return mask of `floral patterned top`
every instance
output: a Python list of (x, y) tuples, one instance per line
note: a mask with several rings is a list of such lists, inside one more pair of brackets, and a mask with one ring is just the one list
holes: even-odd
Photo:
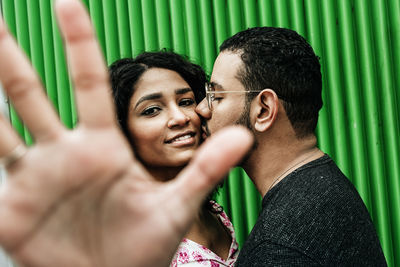
[[(217, 215), (220, 220), (230, 233), (231, 234), (232, 242), (230, 247), (229, 254), (227, 260), (223, 259), (207, 248), (191, 240), (184, 238), (178, 248), (177, 252), (174, 257), (171, 263), (171, 267), (185, 266), (186, 267), (195, 266), (214, 267), (233, 266), (239, 254), (238, 245), (235, 237), (235, 233), (231, 222), (224, 211)], [(223, 208), (214, 201), (211, 201), (215, 210), (220, 210)]]

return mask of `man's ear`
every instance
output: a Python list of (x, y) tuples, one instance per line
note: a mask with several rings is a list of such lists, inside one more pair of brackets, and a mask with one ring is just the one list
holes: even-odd
[(271, 89), (263, 89), (257, 96), (253, 104), (253, 114), (252, 114), (255, 119), (254, 126), (255, 130), (259, 132), (263, 132), (267, 130), (272, 126), (276, 119), (279, 107), (279, 100), (277, 94)]

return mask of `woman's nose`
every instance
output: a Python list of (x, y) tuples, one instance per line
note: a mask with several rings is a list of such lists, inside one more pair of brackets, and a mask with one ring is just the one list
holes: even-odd
[(187, 124), (190, 120), (190, 117), (181, 110), (180, 108), (176, 107), (170, 111), (170, 117), (168, 122), (167, 127), (171, 128), (175, 126), (183, 126)]

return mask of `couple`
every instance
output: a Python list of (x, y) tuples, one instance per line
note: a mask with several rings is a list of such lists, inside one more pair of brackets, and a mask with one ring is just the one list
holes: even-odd
[[(321, 106), (321, 75), (318, 59), (305, 40), (292, 31), (273, 28), (254, 28), (241, 32), (225, 41), (215, 63), (210, 83), (207, 87), (206, 97), (196, 106), (197, 112), (207, 121), (206, 132), (211, 134), (195, 154), (190, 162), (175, 178), (165, 182), (158, 181), (151, 176), (169, 176), (169, 172), (158, 172), (141, 157), (142, 164), (132, 156), (130, 146), (116, 125), (109, 89), (106, 70), (87, 15), (79, 2), (74, 0), (59, 0), (56, 6), (59, 24), (65, 41), (70, 68), (76, 91), (79, 125), (72, 131), (64, 129), (41, 89), (40, 84), (29, 64), (0, 24), (0, 77), (7, 93), (36, 140), (35, 146), (27, 150), (2, 116), (0, 120), (0, 158), (6, 167), (10, 179), (0, 194), (0, 218), (8, 218), (0, 222), (0, 244), (20, 263), (30, 266), (165, 266), (169, 264), (184, 234), (192, 232), (190, 228), (204, 200), (228, 169), (237, 163), (254, 143), (241, 164), (264, 197), (262, 211), (256, 224), (237, 259), (236, 266), (347, 265), (386, 265), (379, 241), (367, 211), (355, 189), (329, 157), (317, 149), (314, 131)], [(174, 139), (178, 142), (199, 142), (199, 137), (193, 136), (196, 118), (185, 114), (180, 120), (194, 126), (189, 139)], [(187, 100), (172, 105), (172, 112), (195, 115)], [(219, 129), (232, 124), (244, 125), (251, 131), (252, 135), (240, 128)], [(140, 115), (132, 107), (127, 114), (140, 121)], [(143, 115), (160, 112), (159, 107), (141, 111)], [(134, 133), (134, 120), (127, 119), (127, 129)], [(138, 125), (137, 133), (148, 137), (150, 133)], [(218, 240), (226, 248), (230, 238), (225, 231), (224, 240)], [(210, 221), (219, 222), (216, 215), (207, 210)], [(149, 146), (138, 147), (134, 144), (136, 154)], [(227, 255), (226, 250), (214, 251), (221, 256)], [(198, 94), (197, 90), (191, 87), (194, 91), (182, 90), (189, 94)], [(169, 92), (169, 97), (177, 97), (176, 92)], [(134, 103), (135, 91), (129, 104)], [(139, 98), (134, 106), (142, 105)]]

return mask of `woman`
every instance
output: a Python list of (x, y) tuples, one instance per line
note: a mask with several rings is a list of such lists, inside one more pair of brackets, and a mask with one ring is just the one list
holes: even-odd
[[(136, 156), (153, 176), (160, 181), (168, 181), (177, 175), (192, 158), (201, 142), (201, 124), (199, 116), (195, 113), (195, 108), (200, 99), (196, 99), (194, 92), (204, 92), (204, 87), (206, 76), (203, 70), (197, 65), (191, 63), (174, 53), (168, 52), (155, 52), (153, 53), (144, 53), (133, 59), (122, 59), (115, 62), (110, 66), (111, 81), (117, 112), (118, 120), (123, 131), (134, 149)], [(233, 266), (238, 253), (238, 247), (231, 222), (218, 204), (208, 199), (204, 203), (194, 223), (180, 245), (170, 266), (192, 265), (211, 266)]]

